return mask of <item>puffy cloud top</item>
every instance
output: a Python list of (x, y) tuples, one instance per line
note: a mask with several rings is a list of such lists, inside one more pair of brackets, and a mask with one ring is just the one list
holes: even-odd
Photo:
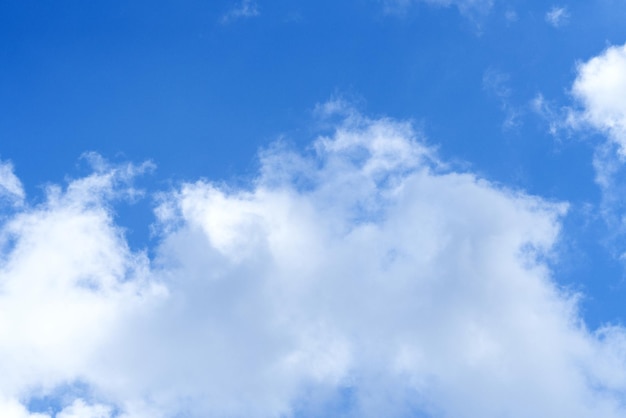
[[(52, 188), (45, 203), (9, 213), (0, 228), (0, 415), (12, 417), (101, 418), (208, 417), (270, 417), (327, 415), (364, 417), (428, 415), (434, 417), (625, 416), (622, 398), (626, 387), (625, 333), (619, 326), (590, 333), (577, 314), (576, 296), (558, 289), (545, 262), (557, 240), (565, 206), (504, 188), (473, 175), (447, 169), (409, 124), (389, 119), (369, 119), (351, 110), (329, 135), (316, 139), (306, 154), (278, 144), (261, 153), (261, 173), (244, 189), (206, 181), (189, 182), (159, 197), (155, 229), (159, 237), (153, 258), (130, 249), (112, 213), (113, 200), (132, 191), (133, 167), (102, 167), (89, 177), (73, 181), (64, 189)], [(61, 405), (54, 410), (36, 410), (33, 400), (55, 396)]]
[(601, 54), (583, 63), (579, 64), (577, 77), (572, 88), (572, 93), (583, 105), (582, 113), (571, 115), (570, 123), (576, 125), (584, 122), (605, 133), (619, 146), (622, 156), (626, 154), (626, 45), (609, 47)]

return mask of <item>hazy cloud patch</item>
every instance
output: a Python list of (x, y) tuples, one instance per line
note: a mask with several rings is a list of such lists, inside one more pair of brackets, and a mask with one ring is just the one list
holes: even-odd
[(485, 91), (496, 98), (499, 102), (501, 108), (505, 115), (505, 118), (502, 124), (503, 129), (508, 130), (517, 128), (522, 124), (521, 119), (522, 112), (520, 108), (514, 105), (511, 99), (513, 91), (510, 85), (510, 75), (495, 68), (488, 68), (483, 74), (482, 84)]
[(558, 28), (566, 25), (569, 21), (570, 17), (570, 13), (566, 7), (553, 6), (547, 13), (546, 11), (545, 19), (552, 27)]
[(457, 7), (461, 13), (471, 16), (478, 16), (486, 14), (491, 10), (495, 0), (384, 0), (383, 4), (386, 12), (394, 14), (403, 14), (407, 12), (411, 6), (420, 3), (436, 6), (448, 7), (453, 6)]
[(224, 24), (230, 23), (236, 20), (254, 17), (261, 15), (257, 4), (255, 0), (243, 0), (238, 3), (231, 9), (227, 13), (222, 16), (221, 21)]

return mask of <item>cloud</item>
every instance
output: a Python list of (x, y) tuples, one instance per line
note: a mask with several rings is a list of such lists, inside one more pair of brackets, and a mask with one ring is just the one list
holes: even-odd
[(472, 16), (487, 14), (491, 9), (494, 3), (494, 0), (384, 0), (385, 11), (389, 13), (400, 14), (406, 13), (407, 10), (413, 5), (417, 3), (424, 3), (435, 6), (440, 6), (444, 7), (455, 6), (464, 14)]
[(521, 126), (520, 116), (522, 111), (512, 104), (511, 99), (512, 90), (510, 86), (510, 75), (494, 68), (488, 68), (483, 74), (482, 84), (485, 91), (494, 96), (499, 100), (501, 109), (505, 112), (505, 119), (502, 125), (504, 129), (511, 129)]
[(518, 21), (519, 17), (516, 11), (511, 9), (509, 9), (504, 13), (504, 17), (507, 22), (509, 23), (513, 23), (517, 21)]
[[(609, 226), (614, 239), (625, 231), (625, 224), (623, 220), (623, 214), (626, 209), (622, 197), (625, 191), (621, 179), (626, 173), (624, 166), (626, 155), (626, 45), (611, 46), (596, 56), (577, 65), (577, 75), (570, 91), (576, 102), (574, 106), (568, 109), (560, 124), (571, 131), (588, 131), (600, 133), (607, 140), (595, 146), (593, 164), (596, 174), (595, 180), (602, 192), (602, 201), (600, 205), (600, 212)], [(618, 251), (623, 252), (623, 245), (616, 244)]]
[(546, 11), (545, 19), (550, 25), (556, 28), (562, 27), (568, 23), (570, 15), (566, 7), (553, 6), (547, 13)]
[(6, 199), (14, 205), (22, 205), (25, 195), (21, 182), (15, 175), (13, 171), (13, 165), (9, 162), (4, 162), (0, 161), (0, 199)]
[[(577, 297), (558, 288), (545, 261), (553, 255), (566, 206), (499, 186), (472, 174), (448, 170), (409, 123), (386, 118), (370, 119), (339, 102), (319, 107), (321, 114), (340, 113), (339, 121), (303, 153), (278, 143), (260, 153), (260, 174), (245, 188), (204, 180), (186, 183), (157, 197), (155, 229), (157, 244), (147, 253), (130, 250), (112, 212), (116, 201), (132, 194), (132, 178), (143, 170), (134, 166), (104, 166), (85, 178), (73, 180), (65, 188), (49, 187), (45, 203), (11, 212), (0, 226), (0, 371), (0, 415), (23, 417), (39, 412), (60, 418), (229, 417), (337, 416), (358, 417), (429, 415), (433, 417), (625, 416), (621, 398), (626, 388), (626, 334), (620, 326), (588, 331), (577, 310)], [(62, 405), (53, 412), (27, 410), (30, 400), (56, 396)], [(79, 391), (67, 389), (69, 384), (85, 388)]]
[(108, 418), (112, 416), (112, 411), (110, 407), (99, 405), (89, 405), (81, 400), (76, 400), (69, 406), (65, 408), (59, 413), (56, 416), (56, 418)]
[(257, 16), (260, 14), (257, 4), (255, 0), (243, 0), (236, 5), (230, 10), (222, 16), (221, 21), (224, 24), (232, 22), (232, 21), (244, 18), (249, 18)]
[(569, 129), (569, 123), (571, 111), (570, 109), (557, 109), (554, 103), (552, 103), (545, 98), (540, 92), (530, 101), (530, 108), (538, 115), (548, 123), (548, 132), (552, 135), (556, 137), (558, 136), (559, 132)]
[(52, 186), (48, 188), (45, 203), (13, 213), (3, 220), (0, 233), (0, 365), (3, 377), (0, 381), (0, 395), (10, 399), (9, 408), (28, 394), (45, 393), (66, 382), (86, 378), (93, 372), (93, 362), (103, 343), (113, 336), (124, 317), (166, 291), (157, 284), (147, 280), (148, 260), (144, 254), (130, 252), (120, 228), (114, 225), (112, 213), (108, 206), (112, 199), (127, 194), (129, 188), (122, 186), (138, 168), (127, 165), (72, 181), (65, 190)]
[(611, 46), (600, 54), (585, 62), (579, 64), (577, 68), (577, 76), (572, 87), (572, 94), (580, 105), (580, 110), (571, 113), (568, 122), (569, 126), (576, 129), (590, 127), (603, 133), (614, 143), (619, 147), (619, 153), (623, 158), (626, 154), (626, 45), (621, 46)]

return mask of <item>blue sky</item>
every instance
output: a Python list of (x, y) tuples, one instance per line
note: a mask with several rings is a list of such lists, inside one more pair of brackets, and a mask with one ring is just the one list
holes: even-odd
[(626, 416), (626, 314), (624, 196), (626, 176), (626, 5), (614, 0), (552, 3), (514, 0), (186, 1), (29, 2), (9, 0), (0, 4), (0, 375), (0, 415), (13, 418), (272, 417), (347, 416), (433, 417)]

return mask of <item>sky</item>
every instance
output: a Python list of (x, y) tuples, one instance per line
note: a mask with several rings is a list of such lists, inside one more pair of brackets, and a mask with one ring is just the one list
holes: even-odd
[(626, 3), (616, 0), (546, 2), (531, 0), (286, 0), (144, 1), (0, 1), (0, 416), (4, 418), (274, 418), (351, 417), (429, 418), (626, 417), (626, 123)]

